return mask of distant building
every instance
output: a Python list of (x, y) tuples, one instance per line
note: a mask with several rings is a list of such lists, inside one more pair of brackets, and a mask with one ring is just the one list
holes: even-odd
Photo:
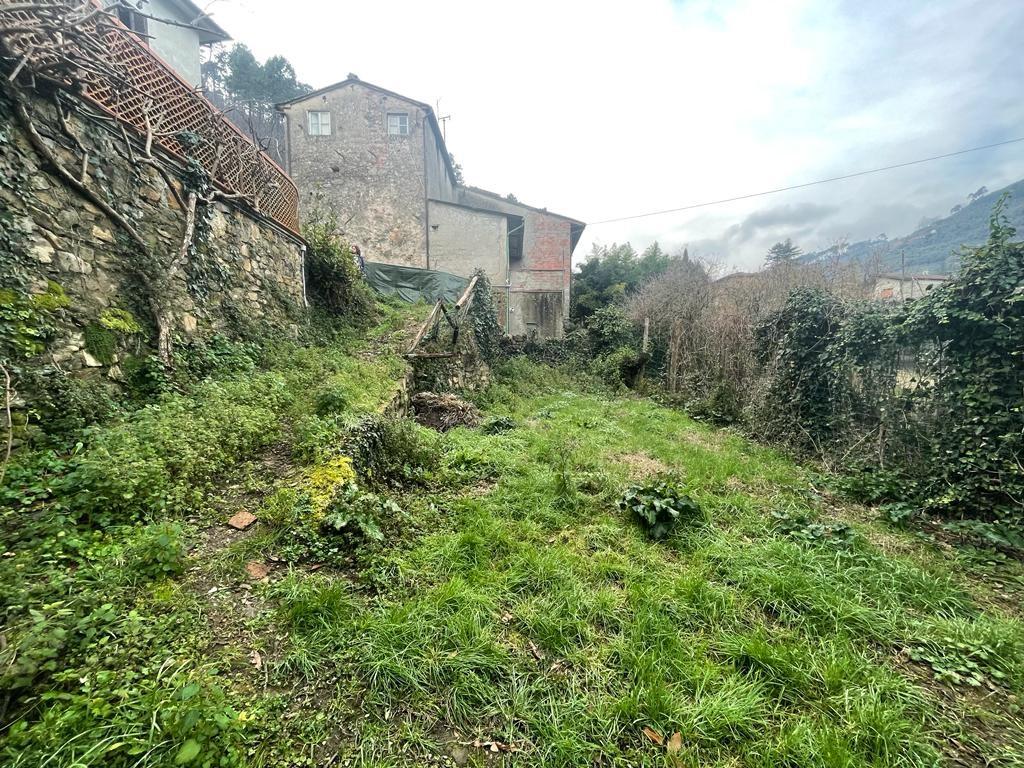
[[(149, 0), (138, 10), (119, 6), (116, 11), (121, 22), (130, 29), (138, 33), (140, 39), (160, 58), (190, 84), (197, 87), (201, 86), (201, 47), (230, 40), (230, 36), (219, 26), (198, 6), (189, 0)], [(107, 2), (107, 7), (114, 6), (113, 2)]]
[(349, 76), (346, 80), (277, 106), (287, 118), (287, 168), (300, 190), (302, 205), (310, 206), (317, 195), (336, 212), (345, 237), (361, 246), (365, 259), (432, 269), (467, 276), (479, 266), (488, 274), (500, 302), (500, 322), (513, 335), (536, 332), (544, 338), (559, 337), (569, 308), (572, 253), (585, 227), (583, 222), (458, 182), (436, 117), (431, 106)]
[(873, 295), (876, 299), (895, 301), (902, 301), (911, 300), (922, 297), (936, 287), (950, 280), (949, 276), (939, 275), (902, 275), (898, 273), (879, 274), (875, 280)]

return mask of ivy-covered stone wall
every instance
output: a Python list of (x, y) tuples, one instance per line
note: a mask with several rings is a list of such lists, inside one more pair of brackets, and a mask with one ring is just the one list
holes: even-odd
[[(92, 117), (86, 109), (70, 111), (67, 130), (63, 130), (52, 101), (35, 95), (31, 103), (32, 123), (44, 142), (65, 167), (82, 174), (82, 156), (87, 156), (84, 173), (89, 186), (126, 220), (148, 245), (148, 256), (123, 230), (44, 161), (6, 101), (0, 99), (0, 274), (2, 288), (38, 296), (59, 290), (68, 300), (55, 336), (48, 341), (44, 355), (64, 370), (107, 367), (116, 378), (117, 355), (104, 355), (102, 348), (90, 349), (90, 329), (99, 340), (117, 316), (137, 325), (136, 342), (143, 345), (154, 340), (152, 306), (161, 306), (177, 340), (232, 330), (232, 326), (262, 321), (286, 326), (294, 322), (304, 302), (302, 241), (234, 201), (222, 200), (198, 205), (193, 238), (184, 247), (187, 217), (183, 206), (190, 180), (204, 169), (159, 157), (161, 169), (138, 159), (144, 155), (138, 138), (129, 139), (117, 124)], [(166, 269), (178, 254), (185, 254), (174, 270)], [(150, 296), (156, 285), (161, 296)]]

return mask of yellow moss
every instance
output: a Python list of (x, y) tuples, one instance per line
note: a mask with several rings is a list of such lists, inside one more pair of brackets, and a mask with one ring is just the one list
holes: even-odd
[(356, 473), (352, 466), (352, 458), (345, 456), (338, 456), (313, 468), (307, 473), (307, 486), (315, 519), (322, 516), (338, 488), (356, 479)]

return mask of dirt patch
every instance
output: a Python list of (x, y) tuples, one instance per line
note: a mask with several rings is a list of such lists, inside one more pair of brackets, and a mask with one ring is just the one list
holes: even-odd
[(480, 422), (480, 413), (474, 405), (453, 394), (438, 394), (431, 392), (420, 392), (413, 396), (411, 402), (413, 408), (415, 420), (422, 425), (430, 427), (439, 431), (446, 431), (458, 426), (474, 426)]
[(643, 479), (661, 473), (667, 472), (669, 468), (663, 462), (644, 453), (624, 453), (611, 456), (610, 461), (627, 465), (630, 477), (637, 479)]
[(720, 434), (715, 432), (706, 432), (702, 430), (693, 429), (689, 429), (681, 432), (678, 436), (682, 438), (685, 443), (703, 450), (713, 452), (717, 452), (721, 450), (724, 445), (724, 440)]

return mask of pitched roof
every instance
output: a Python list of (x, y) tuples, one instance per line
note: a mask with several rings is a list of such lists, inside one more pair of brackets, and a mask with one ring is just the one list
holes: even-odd
[(434, 133), (450, 178), (457, 185), (455, 173), (440, 127), (432, 107), (425, 103), (405, 96), (362, 80), (354, 75), (350, 75), (346, 79), (280, 103), (274, 105), (280, 112), (284, 107), (352, 85), (359, 85), (387, 96), (401, 100), (413, 105), (423, 110)]
[(525, 209), (544, 214), (567, 221), (573, 224), (585, 227), (586, 223), (571, 217), (556, 213), (545, 208), (540, 208), (525, 204), (517, 200), (511, 200), (507, 197), (494, 192), (477, 187), (464, 185), (459, 185), (464, 189), (470, 192), (489, 197), (502, 202), (508, 205), (517, 206)]
[(350, 75), (346, 79), (280, 103), (275, 105), (278, 110), (283, 111), (282, 108), (352, 85), (358, 85), (390, 97), (404, 101), (423, 110), (433, 131), (438, 144), (450, 178), (455, 187), (499, 201), (507, 205), (515, 206), (561, 219), (567, 221), (578, 230), (573, 233), (573, 247), (574, 247), (587, 223), (573, 218), (511, 200), (504, 196), (481, 188), (463, 185), (457, 182), (454, 169), (438, 122), (433, 109), (430, 105), (360, 79), (354, 75)]

